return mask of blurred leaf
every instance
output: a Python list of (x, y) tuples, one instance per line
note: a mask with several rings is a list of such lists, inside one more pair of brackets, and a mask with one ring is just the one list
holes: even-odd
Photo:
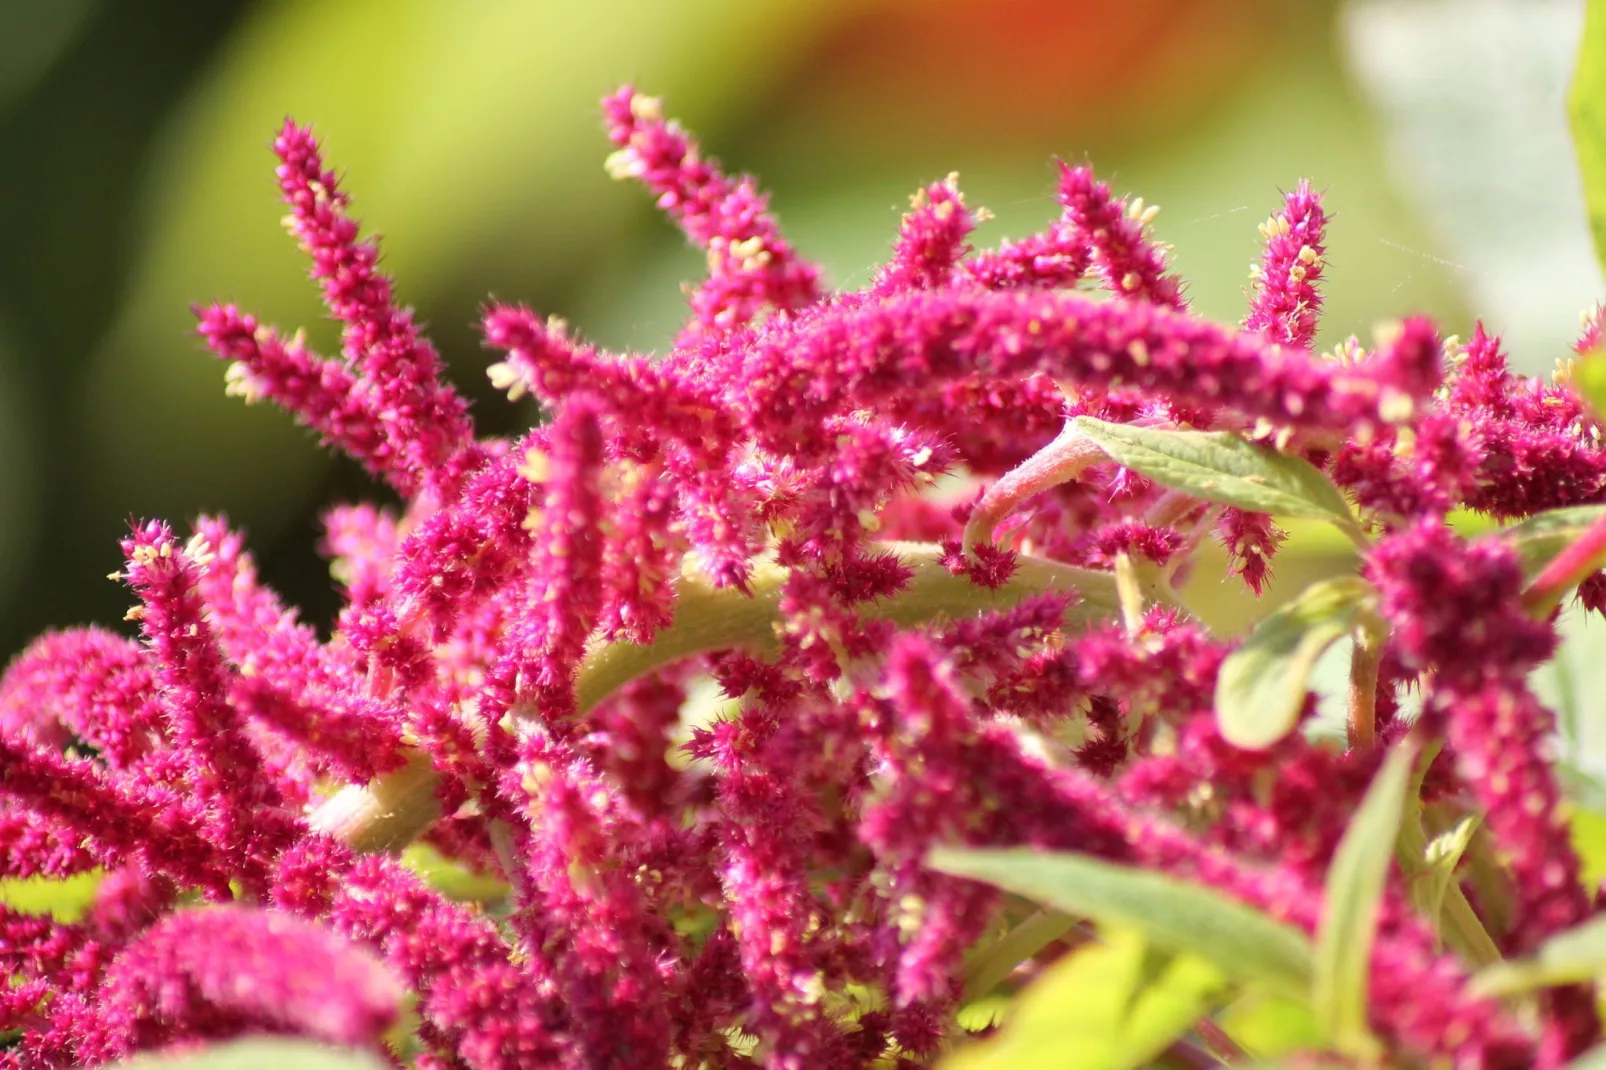
[(1512, 547), (1521, 559), (1525, 573), (1531, 577), (1541, 571), (1553, 558), (1574, 541), (1606, 512), (1606, 506), (1580, 506), (1551, 510), (1537, 514), (1519, 523), (1499, 530), (1498, 537)]
[(1312, 1001), (1317, 1017), (1336, 1049), (1359, 1059), (1375, 1058), (1377, 1047), (1367, 1025), (1368, 974), (1384, 882), (1394, 853), (1417, 749), (1409, 738), (1391, 749), (1337, 847), (1326, 880), (1322, 918), (1317, 933)]
[(1200, 955), (1238, 979), (1291, 987), (1308, 987), (1312, 974), (1311, 946), (1304, 934), (1210, 888), (1151, 871), (1112, 864), (1079, 854), (1025, 849), (979, 849), (937, 848), (928, 857), (928, 865), (943, 872), (986, 882), (1070, 914), (1089, 917), (1104, 925), (1127, 925), (1139, 928), (1156, 947)]
[(1579, 806), (1574, 806), (1569, 815), (1569, 832), (1571, 843), (1579, 855), (1582, 863), (1582, 880), (1587, 887), (1594, 887), (1606, 880), (1606, 814)]
[(1311, 670), (1325, 651), (1352, 630), (1371, 589), (1363, 580), (1352, 576), (1317, 582), (1262, 620), (1244, 643), (1225, 659), (1218, 676), (1213, 704), (1221, 734), (1229, 742), (1244, 749), (1263, 749), (1274, 745), (1295, 728), (1307, 691)]
[(1571, 382), (1579, 394), (1588, 404), (1598, 418), (1606, 414), (1606, 353), (1597, 348), (1574, 359), (1571, 371)]
[(1074, 928), (1077, 920), (1054, 911), (1036, 911), (967, 962), (964, 971), (964, 999), (968, 1002), (987, 995), (1022, 963)]
[(1327, 520), (1349, 530), (1355, 526), (1346, 501), (1327, 477), (1305, 460), (1253, 444), (1233, 433), (1163, 430), (1116, 424), (1081, 416), (1072, 421), (1077, 429), (1104, 449), (1116, 462), (1163, 485), (1209, 500), (1256, 512)]
[(286, 1038), (261, 1037), (208, 1045), (198, 1050), (189, 1049), (173, 1054), (156, 1053), (144, 1054), (110, 1066), (108, 1070), (283, 1070), (292, 1066), (296, 1070), (381, 1070), (385, 1064), (372, 1053), (331, 1048), (311, 1041)]
[(0, 879), (0, 903), (22, 913), (38, 915), (50, 914), (58, 922), (70, 923), (78, 921), (91, 905), (103, 877), (103, 872), (98, 869), (60, 879), (41, 877)]
[(1215, 1016), (1216, 1023), (1254, 1058), (1272, 1059), (1298, 1051), (1320, 1049), (1325, 1038), (1309, 1004), (1261, 991), (1250, 991)]
[(1606, 4), (1599, 0), (1587, 0), (1579, 52), (1568, 100), (1568, 114), (1583, 183), (1584, 196), (1598, 259), (1606, 264)]
[(501, 879), (475, 872), (453, 859), (446, 857), (428, 843), (416, 842), (406, 847), (401, 856), (402, 863), (447, 897), (455, 900), (487, 903), (503, 899), (509, 892), (509, 885)]
[(1409, 874), (1409, 893), (1413, 906), (1437, 928), (1446, 894), (1453, 880), (1456, 868), (1473, 837), (1480, 819), (1475, 815), (1467, 815), (1453, 828), (1426, 843), (1419, 863), (1420, 868)]
[(1219, 969), (1193, 956), (1166, 956), (1156, 963), (1140, 934), (1123, 928), (1106, 931), (1103, 943), (1084, 946), (1057, 963), (1024, 992), (999, 1035), (961, 1049), (941, 1064), (944, 1070), (1057, 1070), (1066, 1066), (1085, 1070), (1126, 1070), (1146, 1064), (1210, 1010), (1227, 981)]
[(1482, 995), (1503, 996), (1525, 992), (1533, 989), (1591, 981), (1606, 974), (1606, 918), (1598, 917), (1547, 938), (1531, 958), (1500, 962), (1481, 969), (1472, 980), (1473, 990)]
[(1387, 138), (1392, 166), (1424, 222), (1439, 239), (1439, 246), (1419, 254), (1422, 269), (1452, 272), (1481, 318), (1504, 336), (1519, 372), (1544, 374), (1572, 340), (1578, 314), (1597, 299), (1606, 283), (1588, 237), (1576, 157), (1565, 119), (1566, 82), (1577, 51), (1579, 8), (1574, 0), (1352, 0), (1340, 8), (1346, 57), (1356, 80), (1371, 100)]

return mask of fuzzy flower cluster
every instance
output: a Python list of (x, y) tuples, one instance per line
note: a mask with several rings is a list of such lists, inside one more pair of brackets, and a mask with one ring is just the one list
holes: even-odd
[[(1482, 874), (1465, 888), (1485, 941), (1516, 957), (1593, 915), (1546, 745), (1555, 721), (1525, 682), (1556, 645), (1553, 608), (1574, 585), (1600, 606), (1599, 550), (1564, 555), (1537, 579), (1509, 540), (1458, 535), (1450, 517), (1469, 509), (1504, 521), (1606, 500), (1606, 456), (1595, 417), (1569, 385), (1519, 379), (1482, 328), (1463, 347), (1408, 319), (1370, 346), (1314, 353), (1325, 260), (1322, 197), (1302, 181), (1267, 221), (1244, 322), (1223, 327), (1194, 315), (1142, 202), (1119, 198), (1085, 166), (1059, 166), (1060, 217), (1040, 233), (978, 251), (969, 242), (978, 218), (951, 177), (915, 193), (886, 263), (863, 291), (834, 292), (782, 234), (752, 179), (724, 175), (653, 99), (626, 88), (604, 100), (612, 176), (639, 181), (709, 260), (684, 328), (663, 356), (605, 353), (531, 308), (493, 303), (482, 314), (491, 381), (512, 399), (537, 398), (548, 418), (516, 441), (483, 438), (360, 229), (310, 130), (287, 122), (273, 144), (288, 224), (343, 335), (331, 357), (225, 303), (198, 310), (199, 332), (239, 397), (274, 402), (403, 496), (401, 510), (345, 505), (327, 513), (325, 546), (346, 601), (327, 640), (263, 584), (239, 534), (220, 518), (137, 524), (122, 544), (136, 637), (93, 626), (40, 637), (0, 679), (0, 877), (99, 879), (87, 912), (69, 922), (1, 905), (0, 1067), (72, 1068), (249, 1033), (289, 1033), (427, 1068), (924, 1067), (961, 1042), (970, 956), (1023, 916), (1017, 900), (927, 865), (933, 846), (1023, 846), (1071, 852), (1174, 875), (1314, 933), (1335, 848), (1389, 747), (1406, 736), (1442, 744), (1424, 781), (1436, 812), (1478, 815)], [(1322, 471), (1351, 504), (1374, 640), (1357, 646), (1347, 747), (1296, 731), (1259, 750), (1223, 737), (1214, 696), (1238, 641), (1211, 635), (1173, 592), (1211, 539), (1254, 595), (1266, 588), (1283, 534), (1270, 514), (1124, 466), (1084, 432), (1085, 417), (1143, 432), (1216, 431)], [(1557, 1068), (1599, 1039), (1592, 988), (1556, 987), (1523, 1014), (1469, 984), (1475, 965), (1414, 907), (1399, 872), (1385, 888), (1370, 968), (1369, 1029), (1398, 1065)], [(1087, 935), (1077, 930), (1032, 952), (1003, 983), (1010, 991)], [(494, 883), (487, 904), (455, 897), (445, 871)], [(1419, 718), (1399, 714), (1410, 689), (1423, 692)]]

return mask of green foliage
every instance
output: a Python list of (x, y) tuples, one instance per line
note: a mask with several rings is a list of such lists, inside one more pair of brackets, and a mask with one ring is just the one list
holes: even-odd
[(1225, 660), (1218, 675), (1214, 704), (1221, 735), (1229, 742), (1244, 749), (1262, 749), (1274, 745), (1294, 729), (1307, 692), (1310, 675), (1324, 651), (1354, 628), (1372, 588), (1355, 576), (1347, 576), (1316, 583), (1262, 620), (1244, 643)]
[(1587, 0), (1580, 52), (1568, 101), (1568, 109), (1597, 256), (1606, 264), (1606, 3), (1601, 0)]
[(1204, 499), (1260, 513), (1327, 520), (1351, 532), (1356, 526), (1347, 502), (1327, 477), (1306, 461), (1249, 442), (1234, 433), (1164, 430), (1114, 424), (1083, 416), (1072, 421), (1078, 430), (1104, 449), (1116, 462), (1161, 484)]
[(92, 903), (103, 876), (99, 869), (62, 879), (54, 879), (41, 877), (0, 879), (0, 903), (22, 913), (40, 915), (49, 913), (58, 922), (72, 923), (79, 920)]
[(1606, 975), (1606, 918), (1596, 918), (1549, 937), (1530, 958), (1496, 963), (1480, 971), (1474, 979), (1474, 987), (1483, 994), (1503, 996), (1545, 987), (1587, 982)]
[(1144, 870), (1112, 864), (1078, 854), (1027, 849), (971, 849), (937, 848), (928, 857), (928, 864), (937, 870), (986, 882), (1070, 914), (1089, 917), (1101, 924), (1138, 927), (1155, 948), (1198, 955), (1238, 980), (1292, 988), (1308, 988), (1312, 977), (1312, 947), (1304, 934), (1207, 887)]
[(1322, 917), (1317, 934), (1312, 1002), (1317, 1017), (1336, 1049), (1361, 1059), (1375, 1057), (1376, 1045), (1367, 1026), (1368, 973), (1381, 896), (1401, 823), (1417, 748), (1409, 739), (1390, 751), (1335, 851), (1326, 882)]
[(1055, 1070), (1068, 1066), (1084, 1070), (1124, 1070), (1143, 1066), (1188, 1030), (1191, 1024), (1210, 1012), (1227, 984), (1220, 969), (1194, 956), (1158, 953), (1134, 930), (1117, 928), (1103, 932), (1103, 942), (1086, 945), (1055, 964), (1023, 994), (998, 1036), (963, 1049), (943, 1063), (944, 1070)]
[[(1539, 572), (1564, 549), (1576, 540), (1602, 516), (1606, 514), (1606, 506), (1580, 506), (1553, 510), (1537, 514), (1519, 523), (1501, 530), (1498, 536), (1514, 548), (1521, 559), (1525, 573), (1531, 577)], [(1587, 362), (1591, 366), (1601, 365), (1600, 359)]]

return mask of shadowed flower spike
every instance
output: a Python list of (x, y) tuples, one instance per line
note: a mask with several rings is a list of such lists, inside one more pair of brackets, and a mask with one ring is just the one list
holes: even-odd
[[(1559, 644), (1550, 608), (1593, 568), (1596, 529), (1546, 564), (1533, 548), (1579, 514), (1469, 541), (1449, 525), (1467, 510), (1507, 520), (1606, 500), (1600, 426), (1570, 383), (1521, 379), (1481, 326), (1463, 348), (1412, 316), (1328, 357), (1313, 353), (1326, 241), (1321, 199), (1302, 181), (1263, 229), (1266, 249), (1242, 329), (1191, 312), (1140, 201), (1117, 200), (1087, 167), (1060, 167), (1061, 216), (1036, 235), (973, 251), (974, 213), (951, 178), (922, 189), (865, 289), (829, 294), (780, 233), (753, 181), (723, 175), (652, 99), (626, 87), (604, 100), (613, 174), (640, 179), (710, 261), (686, 327), (664, 357), (598, 351), (558, 320), (511, 303), (482, 312), (493, 387), (538, 401), (550, 419), (509, 439), (479, 438), (304, 127), (287, 122), (274, 145), (290, 224), (343, 331), (342, 358), (325, 360), (226, 303), (197, 313), (232, 394), (271, 399), (402, 495), (399, 505), (331, 508), (322, 545), (344, 602), (327, 637), (278, 598), (226, 522), (203, 516), (185, 543), (160, 521), (138, 525), (123, 544), (137, 639), (90, 627), (41, 636), (0, 677), (0, 878), (84, 882), (90, 904), (73, 922), (0, 905), (0, 1070), (64, 1069), (259, 1032), (299, 1035), (429, 1070), (589, 1070), (596, 1067), (932, 1068), (972, 1042), (962, 1010), (1007, 1003), (1098, 936), (1018, 897), (929, 865), (937, 846), (1076, 852), (1143, 882), (1160, 873), (1282, 923), (1293, 948), (1327, 924), (1354, 822), (1394, 747), (1438, 747), (1398, 843), (1477, 826), (1466, 863), (1430, 905), (1414, 849), (1384, 876), (1358, 991), (1362, 1041), (1301, 1030), (1305, 1050), (1252, 1053), (1301, 1064), (1560, 1070), (1599, 1039), (1594, 987), (1570, 980), (1508, 1005), (1481, 993), (1480, 969), (1594, 919), (1597, 903), (1568, 832), (1573, 800), (1551, 754), (1557, 721), (1527, 684)], [(1285, 516), (1329, 517), (1358, 548), (1311, 592), (1278, 589), (1269, 570)], [(1233, 1006), (1249, 954), (1223, 964), (1224, 986), (1166, 1041), (1165, 1065), (1213, 1066), (1241, 1043)], [(1211, 535), (1226, 547), (1225, 574), (1280, 607), (1243, 640), (1218, 635), (1186, 608), (1209, 583)], [(1305, 654), (1357, 626), (1344, 747), (1323, 739)], [(1131, 924), (1164, 933), (1173, 925), (1132, 904)], [(1579, 589), (1586, 605), (1605, 601), (1598, 572)], [(1283, 726), (1238, 746), (1252, 718)]]
[(315, 925), (288, 915), (239, 907), (214, 907), (181, 912), (153, 927), (129, 944), (108, 967), (100, 990), (76, 1012), (84, 1037), (80, 1050), (87, 1059), (116, 1058), (192, 1036), (217, 1036), (246, 1031), (290, 1032), (341, 1045), (376, 1047), (399, 1013), (402, 989), (372, 954)]

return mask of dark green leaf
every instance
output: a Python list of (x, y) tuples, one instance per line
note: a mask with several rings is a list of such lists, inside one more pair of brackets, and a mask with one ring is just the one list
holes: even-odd
[(1328, 648), (1351, 631), (1372, 589), (1357, 577), (1344, 577), (1318, 582), (1262, 620), (1244, 643), (1225, 660), (1218, 675), (1214, 704), (1222, 737), (1244, 749), (1262, 749), (1274, 745), (1294, 729), (1308, 689), (1308, 680), (1315, 663)]
[(1116, 865), (1081, 855), (1021, 849), (935, 849), (927, 863), (942, 872), (984, 881), (1056, 909), (1106, 924), (1138, 927), (1158, 948), (1198, 954), (1238, 979), (1288, 987), (1308, 987), (1312, 974), (1312, 946), (1304, 934), (1209, 888), (1150, 871)]
[(1337, 1050), (1360, 1059), (1373, 1058), (1377, 1048), (1367, 1026), (1368, 975), (1381, 895), (1390, 862), (1394, 855), (1417, 749), (1409, 739), (1390, 751), (1335, 851), (1326, 882), (1322, 917), (1317, 933), (1313, 995), (1315, 1014)]
[(1301, 459), (1248, 442), (1234, 433), (1164, 430), (1110, 423), (1083, 416), (1072, 421), (1077, 429), (1105, 450), (1116, 462), (1159, 483), (1205, 499), (1260, 513), (1327, 520), (1352, 531), (1356, 526), (1348, 506), (1336, 487), (1318, 469)]

